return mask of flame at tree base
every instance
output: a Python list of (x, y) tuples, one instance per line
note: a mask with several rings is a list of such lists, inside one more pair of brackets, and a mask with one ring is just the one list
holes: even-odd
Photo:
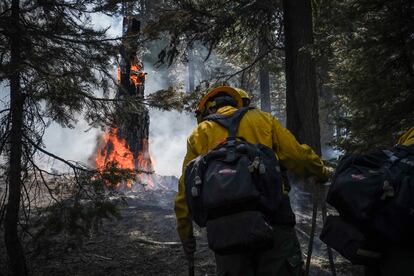
[(150, 189), (155, 187), (154, 181), (152, 161), (149, 152), (149, 146), (147, 138), (141, 141), (142, 145), (141, 150), (135, 153), (131, 152), (126, 140), (118, 137), (118, 128), (112, 128), (105, 134), (104, 134), (101, 140), (98, 144), (97, 154), (95, 160), (96, 168), (99, 170), (103, 170), (110, 164), (116, 164), (117, 168), (131, 170), (135, 175), (136, 173), (135, 181), (132, 180), (117, 184), (117, 189), (126, 190), (134, 190), (136, 185), (142, 185)]

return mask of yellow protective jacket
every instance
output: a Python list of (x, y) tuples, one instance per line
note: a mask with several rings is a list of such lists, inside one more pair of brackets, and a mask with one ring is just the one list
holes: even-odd
[[(241, 121), (236, 135), (243, 137), (250, 143), (261, 143), (273, 149), (281, 164), (289, 170), (303, 176), (315, 176), (321, 180), (326, 180), (328, 177), (328, 173), (322, 161), (316, 153), (307, 145), (298, 143), (295, 137), (276, 119), (269, 113), (263, 112), (257, 109), (252, 109), (245, 114)], [(187, 140), (187, 152), (184, 159), (182, 175), (179, 181), (178, 193), (175, 200), (175, 211), (177, 219), (177, 228), (180, 238), (183, 240), (187, 239), (192, 231), (192, 225), (186, 203), (185, 196), (184, 177), (186, 165), (192, 160), (201, 155), (205, 154), (227, 138), (229, 132), (218, 124), (211, 121), (202, 121), (194, 130)], [(236, 107), (226, 106), (218, 110), (219, 114), (229, 115), (236, 111)]]
[(397, 144), (405, 145), (409, 145), (414, 144), (414, 127), (412, 127), (406, 132), (398, 139)]

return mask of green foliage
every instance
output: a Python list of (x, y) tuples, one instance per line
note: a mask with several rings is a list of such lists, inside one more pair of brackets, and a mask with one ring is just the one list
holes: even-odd
[(67, 199), (59, 205), (55, 205), (44, 210), (42, 217), (35, 226), (37, 225), (41, 227), (36, 233), (36, 239), (43, 238), (49, 239), (56, 235), (64, 233), (69, 237), (73, 238), (81, 243), (84, 237), (89, 235), (95, 224), (99, 223), (100, 220), (114, 218), (120, 219), (121, 217), (116, 205), (108, 201), (98, 202), (89, 202), (82, 204), (72, 199)]
[[(272, 74), (271, 79), (277, 81), (271, 83), (272, 96), (276, 103), (274, 111), (279, 117), (284, 117), (284, 96), (285, 88), (284, 83), (283, 32), (283, 18), (280, 1), (224, 1), (220, 0), (198, 1), (167, 1), (144, 29), (144, 35), (149, 39), (162, 39), (166, 47), (160, 51), (158, 64), (165, 64), (170, 65), (177, 60), (187, 62), (190, 51), (197, 70), (203, 71), (201, 80), (206, 81), (210, 86), (225, 82), (231, 85), (241, 87), (253, 94), (259, 91), (258, 74), (264, 60)], [(253, 100), (255, 105), (260, 98), (256, 96)]]
[[(91, 12), (100, 6), (100, 1), (93, 0), (83, 1), (76, 0), (68, 2), (55, 0), (51, 1), (22, 1), (21, 17), (19, 30), (21, 43), (19, 53), (23, 61), (19, 66), (19, 72), (23, 82), (22, 87), (23, 91), (27, 96), (27, 105), (31, 108), (35, 106), (43, 120), (51, 119), (65, 127), (72, 127), (76, 120), (74, 115), (85, 111), (87, 119), (98, 118), (104, 111), (108, 111), (108, 105), (104, 105), (95, 100), (94, 94), (99, 90), (105, 92), (109, 88), (111, 77), (110, 71), (114, 70), (113, 63), (117, 54), (116, 41), (109, 39), (106, 35), (106, 30), (98, 30), (91, 24)], [(0, 37), (1, 41), (7, 41), (14, 27), (9, 25), (7, 9), (10, 0), (3, 5)], [(8, 74), (10, 51), (6, 42), (0, 64), (0, 80), (4, 79)]]
[(386, 147), (395, 143), (395, 138), (398, 132), (413, 125), (414, 119), (414, 38), (412, 34), (414, 27), (414, 6), (410, 0), (394, 1), (375, 0), (369, 1), (344, 0), (340, 1), (314, 1), (319, 3), (317, 28), (320, 56), (329, 56), (330, 85), (336, 93), (334, 104), (335, 116), (338, 132), (336, 143), (339, 147), (348, 151), (362, 151), (378, 147)]
[(206, 59), (210, 56), (211, 52), (220, 45), (224, 47), (226, 55), (230, 57), (236, 56), (242, 53), (248, 53), (252, 46), (256, 44), (261, 33), (271, 33), (275, 35), (268, 37), (268, 41), (263, 42), (268, 44), (270, 49), (276, 49), (281, 47), (281, 17), (278, 11), (279, 4), (278, 1), (226, 1), (219, 0), (199, 1), (179, 1), (168, 2), (168, 6), (160, 10), (157, 18), (149, 22), (144, 32), (149, 39), (157, 39), (167, 34), (170, 39), (170, 44), (161, 53), (159, 57), (161, 62), (171, 64), (177, 57), (182, 52), (187, 48), (192, 48), (195, 43), (199, 43), (208, 49)]
[(91, 185), (96, 193), (104, 193), (108, 189), (114, 189), (121, 183), (130, 181), (135, 180), (136, 176), (137, 176), (137, 172), (131, 169), (119, 168), (117, 161), (113, 161), (105, 164), (104, 168), (96, 172), (94, 176), (86, 179), (86, 184)]
[[(48, 246), (51, 242), (59, 240), (67, 247), (73, 248), (81, 246), (85, 239), (97, 231), (99, 226), (104, 220), (121, 219), (121, 215), (119, 211), (119, 202), (109, 199), (110, 192), (114, 190), (119, 184), (135, 180), (136, 173), (127, 169), (118, 169), (116, 163), (108, 163), (105, 168), (99, 171), (90, 172), (84, 171), (74, 176), (68, 176), (64, 179), (66, 188), (65, 190), (49, 190), (50, 195), (60, 195), (63, 199), (55, 201), (52, 205), (38, 210), (38, 216), (35, 217), (32, 225), (33, 241), (34, 248), (40, 252), (47, 253)], [(60, 187), (59, 183), (56, 187)]]
[[(22, 152), (22, 159), (15, 162), (23, 165), (13, 169), (22, 177), (13, 184), (21, 186), (22, 207), (20, 214), (30, 230), (31, 210), (39, 211), (34, 233), (37, 241), (64, 233), (80, 243), (102, 219), (119, 218), (119, 213), (114, 203), (109, 200), (108, 192), (121, 182), (129, 180), (135, 176), (134, 172), (117, 169), (115, 164), (110, 164), (101, 172), (76, 162), (63, 159), (46, 150), (43, 141), (43, 133), (52, 121), (64, 127), (73, 127), (79, 117), (83, 115), (92, 126), (105, 126), (113, 121), (113, 113), (119, 101), (109, 98), (109, 89), (114, 87), (112, 78), (118, 53), (119, 40), (107, 37), (107, 29), (98, 29), (92, 23), (92, 16), (98, 9), (109, 13), (116, 10), (120, 1), (111, 1), (111, 5), (99, 0), (80, 0), (66, 1), (58, 0), (38, 1), (14, 0), (14, 13), (11, 12), (11, 0), (1, 1), (0, 9), (0, 84), (15, 78), (19, 87), (10, 93), (21, 93), (25, 106), (19, 115), (23, 120), (23, 127), (14, 131), (22, 133), (22, 141), (10, 141), (10, 111), (12, 103), (5, 97), (0, 115), (0, 143), (1, 165), (10, 166), (8, 156), (12, 144)], [(70, 173), (51, 172), (44, 168), (44, 163), (39, 162), (39, 154), (61, 162), (70, 169)], [(10, 206), (17, 202), (5, 202), (6, 193), (0, 204), (0, 213), (3, 214), (5, 203)], [(20, 64), (13, 64), (11, 60), (19, 60)], [(47, 203), (52, 203), (51, 207), (43, 208)], [(122, 102), (131, 101), (136, 99), (123, 99)]]
[(197, 90), (190, 93), (185, 93), (177, 91), (171, 87), (165, 90), (160, 90), (155, 92), (151, 94), (147, 97), (148, 104), (154, 107), (158, 107), (164, 110), (172, 110), (193, 112), (196, 108), (202, 94)]

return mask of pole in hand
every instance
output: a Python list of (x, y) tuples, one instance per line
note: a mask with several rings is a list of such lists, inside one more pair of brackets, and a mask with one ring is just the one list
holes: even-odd
[(191, 276), (195, 276), (195, 271), (194, 258), (194, 254), (193, 254), (189, 256), (188, 257), (188, 275)]

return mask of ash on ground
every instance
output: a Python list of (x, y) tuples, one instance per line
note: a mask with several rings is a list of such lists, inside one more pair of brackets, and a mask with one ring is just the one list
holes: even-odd
[[(91, 235), (80, 248), (69, 248), (63, 245), (66, 237), (61, 237), (54, 243), (49, 245), (46, 253), (27, 252), (27, 259), (31, 275), (77, 275), (82, 276), (107, 275), (188, 275), (188, 266), (176, 230), (176, 222), (173, 207), (173, 201), (177, 191), (178, 179), (174, 177), (158, 176), (154, 175), (156, 185), (150, 188), (143, 186), (138, 186), (132, 191), (125, 191), (111, 195), (111, 200), (126, 202), (121, 207), (122, 220), (106, 220), (98, 230)], [(310, 229), (312, 204), (311, 196), (294, 188), (291, 192), (291, 196), (297, 218), (297, 226), (298, 236), (302, 246), (302, 252), (306, 253)], [(197, 228), (195, 232), (197, 239), (197, 251), (195, 255), (195, 274), (205, 276), (215, 275), (214, 255), (208, 248), (205, 231)], [(326, 248), (317, 238), (320, 231), (318, 226), (311, 268), (311, 275), (330, 275)], [(338, 275), (362, 275), (360, 267), (353, 266), (335, 253), (335, 262)], [(0, 276), (4, 268), (5, 252), (0, 247)], [(319, 218), (318, 225), (323, 225)]]

